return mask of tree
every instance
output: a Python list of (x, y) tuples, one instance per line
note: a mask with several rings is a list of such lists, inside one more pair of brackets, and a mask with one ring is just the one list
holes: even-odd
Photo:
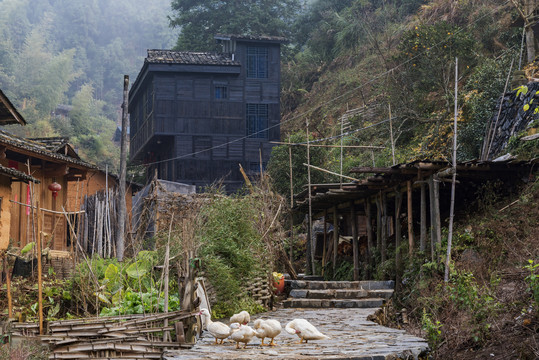
[(535, 10), (537, 7), (537, 0), (510, 0), (516, 8), (524, 22), (526, 38), (527, 57), (528, 63), (532, 63), (535, 59), (536, 55), (536, 48), (534, 32), (532, 26), (536, 24)]
[(226, 0), (173, 0), (171, 6), (176, 15), (170, 18), (171, 27), (179, 27), (181, 31), (175, 47), (179, 50), (188, 50), (201, 51), (211, 49), (217, 49), (212, 37), (217, 33), (252, 35), (290, 36), (292, 23), (299, 9), (299, 0), (254, 0), (248, 1)]

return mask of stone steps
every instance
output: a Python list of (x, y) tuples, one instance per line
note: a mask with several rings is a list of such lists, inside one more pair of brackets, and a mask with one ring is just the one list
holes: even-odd
[(331, 281), (309, 280), (289, 280), (287, 282), (291, 289), (290, 294), (290, 298), (283, 302), (283, 306), (287, 308), (370, 308), (382, 306), (383, 302), (391, 297), (393, 293), (394, 281)]
[(382, 306), (385, 300), (381, 298), (366, 298), (364, 299), (288, 299), (283, 302), (284, 308), (378, 308)]

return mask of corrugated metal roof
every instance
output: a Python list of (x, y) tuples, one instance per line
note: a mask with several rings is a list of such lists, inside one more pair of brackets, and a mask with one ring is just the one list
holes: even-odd
[(191, 52), (168, 50), (149, 49), (147, 52), (147, 58), (145, 59), (145, 63), (160, 64), (160, 63), (167, 64), (201, 65), (237, 66), (240, 66), (239, 62), (232, 59), (231, 55), (222, 53), (198, 52)]

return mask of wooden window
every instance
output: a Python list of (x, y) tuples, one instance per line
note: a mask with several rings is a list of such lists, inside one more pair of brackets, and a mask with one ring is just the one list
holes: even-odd
[(268, 104), (246, 104), (246, 122), (247, 130), (246, 128), (247, 135), (253, 138), (268, 138), (268, 133), (267, 129), (268, 125)]
[(228, 99), (228, 87), (224, 86), (215, 86), (214, 91), (215, 95), (215, 99)]
[(247, 47), (247, 78), (268, 78), (268, 49), (264, 47)]

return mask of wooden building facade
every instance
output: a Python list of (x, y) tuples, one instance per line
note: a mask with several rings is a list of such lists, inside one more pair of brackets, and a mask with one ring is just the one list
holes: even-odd
[(228, 193), (242, 187), (243, 181), (238, 164), (252, 174), (259, 172), (261, 160), (264, 167), (270, 156), (272, 145), (269, 141), (279, 141), (280, 135), (280, 45), (285, 39), (279, 37), (219, 35), (215, 39), (223, 45), (223, 53), (185, 52), (166, 50), (149, 50), (143, 66), (129, 93), (130, 133), (130, 159), (148, 165), (148, 181), (157, 170), (158, 178), (197, 186), (197, 190), (221, 179)]
[[(36, 236), (37, 218), (32, 219), (31, 204), (39, 205), (41, 215), (39, 219), (40, 229), (45, 235), (43, 246), (55, 250), (64, 251), (70, 249), (67, 223), (64, 211), (67, 207), (67, 184), (72, 181), (78, 181), (85, 178), (88, 170), (95, 167), (81, 160), (71, 147), (66, 144), (57, 144), (56, 139), (48, 142), (44, 139), (34, 140), (25, 139), (0, 129), (0, 165), (19, 173), (31, 175), (31, 179), (16, 180), (11, 182), (11, 190), (8, 198), (1, 201), (10, 203), (10, 223), (9, 234), (14, 246), (21, 247), (34, 240)], [(55, 196), (48, 186), (55, 182), (63, 188)]]

